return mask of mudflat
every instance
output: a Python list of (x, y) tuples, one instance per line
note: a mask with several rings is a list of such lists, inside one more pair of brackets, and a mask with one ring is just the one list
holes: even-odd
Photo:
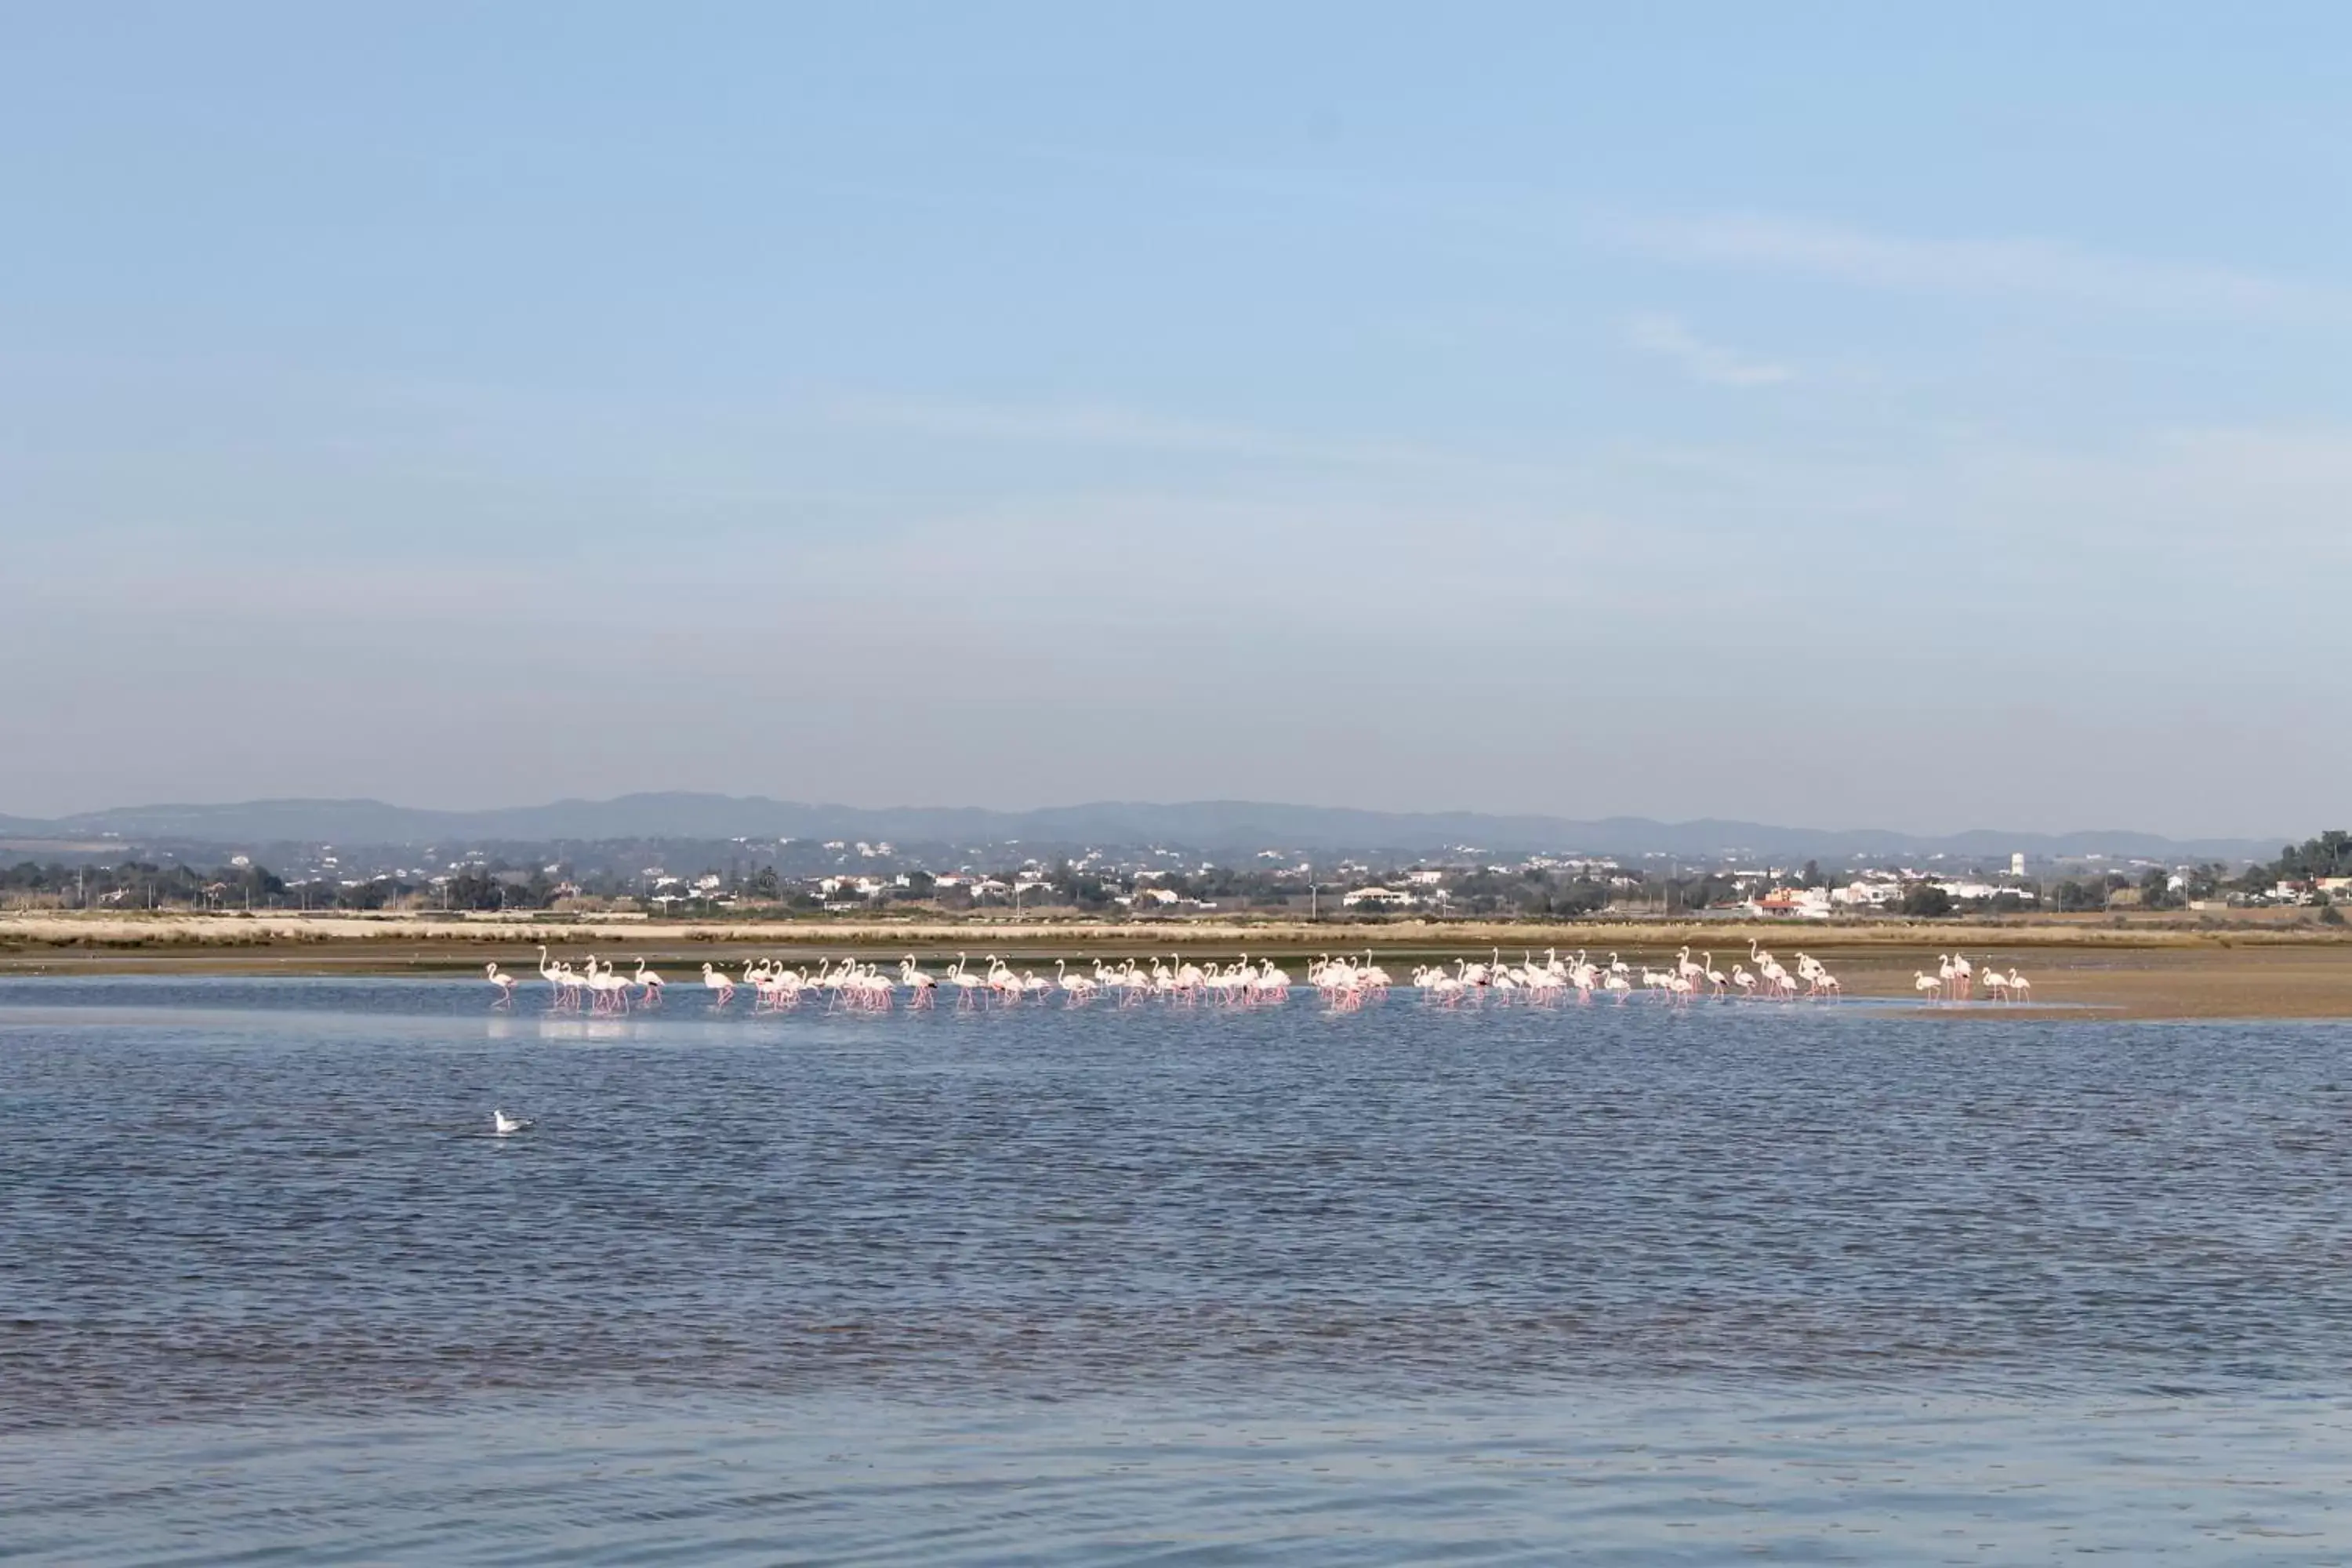
[[(629, 967), (639, 956), (683, 979), (707, 962), (735, 969), (753, 956), (812, 965), (826, 958), (952, 962), (959, 952), (1003, 954), (1016, 963), (1180, 953), (1202, 962), (1245, 953), (1292, 964), (1323, 952), (1373, 951), (1400, 980), (1412, 964), (1580, 951), (1665, 968), (1685, 945), (1727, 973), (1758, 940), (1790, 966), (1801, 951), (1821, 959), (1839, 979), (1844, 995), (1937, 1003), (1914, 988), (1917, 973), (1936, 974), (1941, 955), (1962, 952), (1978, 971), (2015, 969), (2031, 979), (2033, 1007), (2096, 1008), (2116, 1016), (2148, 1018), (2352, 1018), (2352, 938), (2318, 926), (2201, 930), (2092, 923), (1894, 923), (1827, 927), (1788, 924), (1593, 922), (1554, 926), (1423, 921), (1366, 925), (1292, 921), (1141, 924), (1061, 920), (697, 922), (623, 918), (557, 919), (203, 914), (113, 915), (47, 912), (0, 915), (0, 973), (425, 973), (463, 971), (494, 959), (532, 984), (541, 944), (559, 958), (593, 952)], [(1986, 1017), (1994, 1008), (1945, 1008), (1955, 1017)]]

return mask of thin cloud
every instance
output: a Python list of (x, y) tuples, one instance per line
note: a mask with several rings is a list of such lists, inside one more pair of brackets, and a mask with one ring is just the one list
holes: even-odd
[(996, 404), (900, 396), (857, 395), (832, 399), (824, 413), (841, 422), (986, 440), (1250, 456), (1327, 455), (1335, 448), (1295, 441), (1244, 426), (1176, 417), (1098, 404)]
[(2046, 238), (1916, 238), (1780, 217), (1735, 215), (1680, 219), (1615, 219), (1599, 226), (1617, 244), (1669, 260), (1789, 272), (1888, 289), (2039, 296), (2158, 311), (2247, 316), (2352, 319), (2352, 300), (2338, 291), (2229, 268), (2114, 255)]
[(1749, 387), (1783, 384), (1796, 379), (1794, 371), (1782, 364), (1749, 359), (1722, 346), (1704, 341), (1678, 318), (1663, 314), (1643, 314), (1629, 319), (1625, 324), (1626, 338), (1636, 348), (1675, 363), (1697, 382), (1717, 386)]
[(1368, 436), (1314, 437), (1099, 403), (978, 402), (890, 395), (845, 395), (820, 402), (816, 416), (840, 426), (905, 431), (984, 443), (1160, 454), (1176, 458), (1228, 458), (1271, 466), (1526, 480), (1551, 479), (1555, 470), (1515, 459)]

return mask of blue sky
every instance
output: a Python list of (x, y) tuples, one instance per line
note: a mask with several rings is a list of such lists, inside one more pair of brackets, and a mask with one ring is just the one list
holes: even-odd
[(2351, 630), (2352, 174), (2352, 17), (2334, 6), (1654, 7), (255, 6), (11, 7), (0, 91), (0, 186), (16, 241), (0, 252), (0, 658), (13, 675), (0, 813), (301, 793), (465, 806), (680, 786), (884, 805), (1247, 796), (1388, 807), (1738, 816), (1811, 825), (2301, 834), (2339, 818), (2352, 734), (2337, 710)]

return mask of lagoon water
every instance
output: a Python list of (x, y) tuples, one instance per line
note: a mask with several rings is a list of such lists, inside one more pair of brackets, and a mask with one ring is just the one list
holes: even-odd
[[(619, 1021), (488, 1012), (479, 982), (132, 979), (0, 981), (0, 1559), (35, 1563), (1293, 1563), (1664, 1562), (2352, 1561), (2351, 1027), (1916, 1016), (1863, 1005), (1595, 1006), (1445, 1014), (1399, 998), (1363, 1012), (1090, 1007), (867, 1016), (712, 1015), (699, 993)], [(493, 1105), (536, 1121), (514, 1139), (487, 1137)]]

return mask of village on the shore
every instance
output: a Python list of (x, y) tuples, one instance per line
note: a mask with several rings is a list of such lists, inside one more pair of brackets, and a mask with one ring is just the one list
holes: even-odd
[(868, 839), (637, 840), (361, 847), (10, 840), (1, 849), (0, 910), (620, 915), (740, 921), (839, 917), (1375, 920), (1738, 919), (1823, 921), (1974, 915), (2251, 914), (2336, 925), (2352, 896), (2352, 835), (2331, 830), (2264, 861), (2168, 860), (2128, 855), (1882, 858), (1791, 864), (1730, 849), (1710, 858), (1674, 854), (1495, 853), (1465, 844), (1440, 853), (1315, 855), (1280, 847), (1219, 855), (1178, 846), (898, 845)]

